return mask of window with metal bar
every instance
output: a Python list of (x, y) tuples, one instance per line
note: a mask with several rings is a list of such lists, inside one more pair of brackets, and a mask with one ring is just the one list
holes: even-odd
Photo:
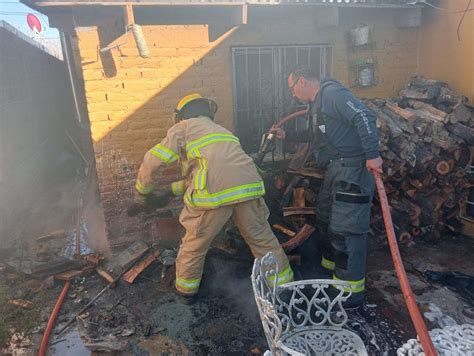
[[(232, 47), (234, 114), (235, 128), (244, 149), (248, 153), (257, 153), (262, 136), (272, 125), (286, 115), (306, 107), (293, 98), (287, 86), (287, 78), (291, 70), (298, 66), (306, 66), (311, 68), (318, 74), (320, 79), (331, 74), (332, 52), (332, 47), (328, 45), (307, 45), (303, 46), (273, 46), (251, 47)], [(307, 124), (306, 119), (299, 119), (289, 124), (292, 129), (304, 129)]]

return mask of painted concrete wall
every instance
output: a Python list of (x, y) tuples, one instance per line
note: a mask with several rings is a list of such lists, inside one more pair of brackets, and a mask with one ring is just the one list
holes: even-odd
[(0, 243), (4, 248), (21, 236), (22, 231), (27, 223), (27, 219), (34, 210), (38, 208), (37, 202), (43, 198), (44, 187), (53, 185), (64, 175), (57, 168), (64, 157), (65, 146), (70, 146), (66, 138), (65, 131), (66, 127), (72, 132), (71, 127), (74, 121), (73, 104), (67, 71), (63, 62), (52, 56), (23, 38), (10, 26), (3, 24), (0, 28), (0, 197)]
[(426, 9), (419, 40), (419, 72), (424, 76), (445, 81), (454, 89), (468, 97), (472, 106), (474, 101), (474, 4), (471, 4), (471, 9), (466, 12), (458, 34), (458, 27), (469, 0), (440, 0), (436, 5), (448, 11), (443, 11), (430, 8)]

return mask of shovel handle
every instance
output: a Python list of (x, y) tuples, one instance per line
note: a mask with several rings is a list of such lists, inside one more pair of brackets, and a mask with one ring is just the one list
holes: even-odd
[(375, 180), (383, 215), (384, 222), (386, 229), (389, 246), (395, 268), (409, 313), (422, 346), (423, 350), (427, 356), (437, 356), (438, 354), (433, 344), (424, 319), (419, 309), (407, 277), (398, 246), (395, 234), (389, 205), (386, 193), (382, 179), (379, 173), (373, 172)]

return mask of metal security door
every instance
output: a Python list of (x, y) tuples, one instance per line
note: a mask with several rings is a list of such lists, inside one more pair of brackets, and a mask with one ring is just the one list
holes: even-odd
[[(290, 71), (297, 66), (304, 66), (312, 68), (319, 76), (319, 78), (323, 78), (331, 73), (331, 66), (332, 50), (330, 46), (324, 45), (309, 45), (305, 46), (275, 46), (253, 47), (232, 47), (234, 113), (235, 125), (237, 133), (246, 152), (252, 153), (258, 150), (262, 135), (269, 129), (272, 124), (288, 114), (304, 107), (293, 98), (287, 87), (287, 78)], [(296, 122), (292, 124), (297, 127), (307, 123), (301, 122)]]

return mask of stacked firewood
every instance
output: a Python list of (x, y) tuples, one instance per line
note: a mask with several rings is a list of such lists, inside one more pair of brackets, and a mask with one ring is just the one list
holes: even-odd
[[(393, 218), (401, 242), (410, 243), (416, 235), (437, 238), (447, 229), (453, 232), (461, 232), (462, 224), (458, 219), (460, 209), (465, 204), (468, 193), (474, 182), (465, 169), (470, 162), (470, 147), (474, 145), (474, 116), (467, 104), (467, 98), (451, 90), (445, 83), (416, 76), (402, 92), (397, 100), (372, 99), (366, 101), (366, 105), (376, 113), (381, 142), (380, 148), (384, 163), (384, 180), (392, 211)], [(379, 211), (373, 219), (373, 229), (382, 231), (383, 225)]]

